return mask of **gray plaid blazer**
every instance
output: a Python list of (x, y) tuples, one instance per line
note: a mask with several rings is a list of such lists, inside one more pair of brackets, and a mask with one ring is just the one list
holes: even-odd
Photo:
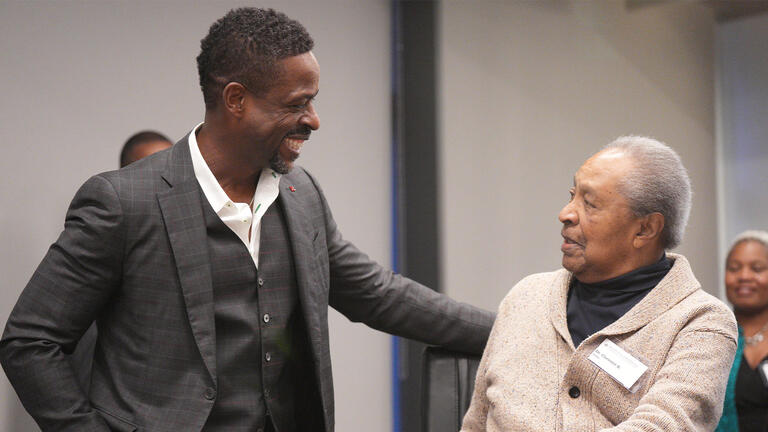
[[(0, 344), (0, 361), (25, 407), (44, 431), (201, 431), (216, 398), (216, 361), (213, 295), (200, 192), (185, 138), (172, 147), (120, 170), (99, 174), (89, 179), (76, 194), (67, 213), (64, 230), (41, 262), (11, 313)], [(327, 318), (329, 304), (350, 319), (387, 332), (460, 351), (481, 353), (493, 322), (493, 314), (455, 301), (379, 266), (340, 235), (317, 181), (299, 166), (281, 178), (280, 194), (295, 260), (299, 297), (311, 346), (311, 356), (322, 406), (316, 411), (324, 413), (314, 430), (334, 430), (334, 406)], [(81, 388), (65, 355), (73, 351), (81, 336), (95, 319), (99, 328), (89, 395)]]

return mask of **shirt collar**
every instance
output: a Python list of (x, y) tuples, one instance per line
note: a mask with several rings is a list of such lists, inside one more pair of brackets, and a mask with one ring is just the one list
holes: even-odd
[[(202, 121), (192, 130), (188, 138), (194, 173), (197, 180), (204, 194), (214, 211), (218, 214), (227, 204), (232, 202), (226, 193), (220, 185), (202, 156), (196, 138), (196, 133), (203, 124)], [(282, 175), (267, 167), (262, 170), (257, 188), (253, 195), (263, 194), (265, 190), (274, 190), (279, 192), (279, 180)], [(276, 197), (277, 193), (267, 193)]]

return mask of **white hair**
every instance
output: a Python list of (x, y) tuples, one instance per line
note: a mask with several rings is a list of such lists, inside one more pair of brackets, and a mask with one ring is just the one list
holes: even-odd
[(762, 245), (768, 254), (768, 232), (760, 230), (747, 230), (737, 235), (732, 244), (729, 250), (728, 255), (729, 256), (735, 247), (740, 244), (749, 241), (753, 241), (758, 243)]
[(665, 224), (661, 234), (662, 246), (666, 249), (673, 249), (681, 243), (690, 212), (692, 200), (691, 183), (687, 172), (678, 154), (666, 144), (648, 137), (638, 136), (622, 136), (605, 146), (604, 150), (617, 150), (624, 153), (633, 160), (633, 169), (625, 175), (619, 185), (619, 190), (628, 201), (631, 210), (637, 216), (644, 216), (657, 212), (663, 215)]

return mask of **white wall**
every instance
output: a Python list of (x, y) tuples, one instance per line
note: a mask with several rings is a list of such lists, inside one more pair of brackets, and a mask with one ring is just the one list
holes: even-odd
[(561, 260), (558, 212), (566, 202), (573, 174), (587, 157), (615, 137), (629, 133), (650, 135), (668, 143), (679, 152), (693, 180), (694, 205), (685, 239), (679, 251), (687, 255), (699, 280), (707, 291), (716, 293), (717, 277), (713, 91), (713, 18), (710, 8), (690, 2), (666, 2), (625, 9), (625, 1), (449, 1), (443, 1), (440, 15), (441, 175), (443, 283), (448, 294), (494, 310), (509, 289), (526, 274), (559, 269)]
[[(0, 250), (0, 323), (3, 327), (14, 302), (48, 247), (62, 229), (64, 213), (75, 190), (89, 175), (116, 167), (120, 146), (131, 133), (151, 127), (178, 139), (203, 118), (203, 104), (198, 85), (195, 58), (199, 51), (199, 42), (214, 21), (235, 5), (270, 5), (303, 22), (317, 42), (315, 51), (321, 67), (321, 90), (317, 103), (322, 125), (304, 150), (301, 163), (320, 179), (337, 220), (346, 237), (387, 266), (389, 259), (390, 27), (389, 3), (385, 0), (367, 0), (236, 2), (147, 1), (32, 1), (0, 0), (0, 137), (2, 181), (0, 185)], [(335, 374), (338, 430), (390, 431), (391, 423), (389, 337), (355, 324), (334, 313), (331, 317), (331, 348)], [(38, 430), (24, 412), (4, 375), (0, 372), (0, 432), (23, 432)]]
[[(719, 24), (716, 32), (719, 172), (720, 258), (719, 262), (723, 263), (733, 238), (741, 232), (748, 229), (768, 230), (768, 13), (752, 17)], [(721, 281), (723, 277), (724, 266), (719, 266)], [(724, 298), (724, 286), (721, 282), (720, 289)]]

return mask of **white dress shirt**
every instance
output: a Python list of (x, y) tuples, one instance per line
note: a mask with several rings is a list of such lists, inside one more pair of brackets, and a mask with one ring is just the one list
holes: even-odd
[(202, 123), (193, 129), (188, 139), (195, 176), (208, 202), (219, 217), (243, 242), (247, 248), (257, 268), (259, 254), (261, 219), (268, 209), (275, 201), (279, 193), (279, 183), (281, 175), (270, 168), (262, 169), (253, 200), (253, 208), (247, 203), (236, 203), (230, 199), (216, 179), (200, 152), (196, 138), (196, 131), (201, 127)]

